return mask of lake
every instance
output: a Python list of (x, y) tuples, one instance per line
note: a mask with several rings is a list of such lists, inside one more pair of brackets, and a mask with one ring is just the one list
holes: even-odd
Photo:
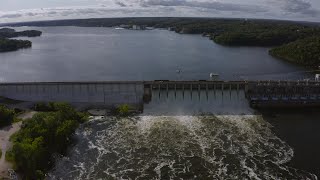
[[(30, 38), (21, 38), (33, 41), (33, 48), (0, 54), (0, 80), (5, 82), (20, 81), (98, 81), (121, 80), (151, 80), (164, 79), (175, 80), (179, 79), (192, 80), (209, 79), (209, 73), (218, 73), (221, 80), (231, 80), (254, 79), (264, 80), (275, 79), (279, 80), (296, 79), (302, 79), (309, 75), (302, 68), (274, 58), (268, 55), (269, 48), (253, 47), (226, 47), (218, 45), (207, 38), (199, 35), (183, 35), (165, 30), (139, 31), (127, 30), (118, 30), (111, 28), (81, 27), (20, 27), (15, 30), (37, 29), (43, 32), (42, 37)], [(178, 75), (177, 70), (182, 70)]]

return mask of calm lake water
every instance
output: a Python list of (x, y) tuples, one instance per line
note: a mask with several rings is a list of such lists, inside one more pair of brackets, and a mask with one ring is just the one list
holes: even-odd
[[(32, 41), (34, 46), (30, 49), (19, 50), (15, 52), (1, 53), (0, 58), (1, 63), (0, 70), (0, 81), (87, 81), (91, 80), (96, 81), (119, 80), (145, 80), (168, 79), (173, 80), (182, 79), (193, 80), (208, 79), (210, 73), (218, 73), (221, 80), (260, 79), (277, 79), (281, 80), (292, 79), (303, 79), (306, 75), (305, 70), (301, 68), (273, 58), (267, 54), (269, 48), (251, 47), (226, 47), (215, 44), (207, 38), (197, 35), (183, 35), (165, 30), (139, 31), (125, 30), (118, 30), (110, 28), (74, 27), (22, 27), (15, 30), (37, 29), (43, 32), (43, 36), (34, 38), (24, 38)], [(182, 73), (177, 75), (177, 69), (181, 69)]]
[[(76, 142), (69, 150), (65, 157), (57, 157), (55, 167), (48, 173), (48, 179), (193, 179), (317, 179), (316, 175), (320, 175), (319, 146), (320, 137), (316, 134), (320, 124), (316, 121), (320, 115), (315, 112), (307, 116), (305, 111), (290, 116), (272, 112), (261, 115), (249, 107), (243, 94), (231, 93), (216, 97), (212, 93), (206, 97), (203, 93), (191, 95), (187, 98), (175, 97), (170, 91), (169, 95), (154, 94), (151, 103), (145, 105), (143, 114), (128, 118), (106, 117), (94, 117), (78, 129), (75, 135)], [(33, 41), (33, 48), (0, 54), (0, 80), (5, 82), (20, 81), (82, 81), (135, 80), (178, 79), (193, 80), (208, 79), (210, 73), (218, 73), (222, 80), (258, 79), (262, 80), (273, 79), (283, 80), (292, 79), (302, 79), (313, 76), (305, 72), (303, 68), (275, 59), (268, 55), (269, 48), (249, 47), (226, 47), (215, 44), (207, 38), (197, 35), (182, 35), (164, 30), (141, 31), (117, 30), (111, 28), (67, 27), (21, 27), (16, 30), (35, 29), (43, 31), (43, 36), (34, 38), (23, 38)], [(177, 68), (182, 70), (181, 74), (176, 73)]]

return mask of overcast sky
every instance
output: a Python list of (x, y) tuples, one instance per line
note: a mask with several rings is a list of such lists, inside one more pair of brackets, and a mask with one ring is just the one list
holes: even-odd
[(112, 17), (137, 17), (141, 16), (148, 17), (168, 16), (191, 17), (225, 17), (248, 18), (286, 19), (291, 20), (298, 20), (315, 21), (320, 22), (320, 0), (0, 0), (0, 23), (9, 22), (62, 19), (85, 18)]

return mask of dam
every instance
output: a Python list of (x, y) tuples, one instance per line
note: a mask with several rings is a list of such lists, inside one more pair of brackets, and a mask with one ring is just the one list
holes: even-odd
[(155, 90), (161, 98), (169, 98), (169, 92), (173, 92), (175, 98), (178, 91), (182, 93), (182, 97), (191, 96), (200, 97), (203, 92), (208, 99), (209, 93), (219, 96), (223, 96), (230, 95), (230, 99), (234, 98), (233, 94), (244, 94), (249, 104), (254, 107), (258, 106), (273, 105), (320, 105), (320, 83), (316, 81), (225, 81), (208, 81), (204, 80), (194, 81), (177, 81), (158, 80), (154, 81), (118, 81), (96, 82), (34, 82), (12, 83), (0, 83), (0, 96), (16, 100), (35, 102), (53, 102), (84, 103), (94, 105), (114, 106), (122, 104), (139, 105), (150, 102), (156, 95)]
[(0, 84), (0, 96), (12, 99), (24, 101), (39, 102), (58, 102), (81, 103), (85, 103), (97, 105), (104, 105), (131, 104), (138, 104), (142, 102), (144, 91), (144, 86), (142, 82), (39, 82), (35, 83), (6, 83)]

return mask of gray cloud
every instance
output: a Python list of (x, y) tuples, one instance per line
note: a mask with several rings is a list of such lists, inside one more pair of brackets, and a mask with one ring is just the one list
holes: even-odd
[(216, 10), (221, 11), (227, 11), (248, 12), (265, 12), (269, 11), (266, 8), (258, 6), (252, 5), (247, 5), (226, 3), (214, 1), (215, 2), (210, 1), (206, 1), (188, 0), (141, 0), (139, 4), (143, 7), (156, 6), (183, 6), (188, 7), (203, 8)]
[(119, 17), (130, 16), (134, 17), (143, 16), (148, 16), (157, 10), (160, 11), (154, 16), (159, 16), (174, 15), (169, 13), (175, 12), (175, 9), (166, 7), (159, 8), (153, 9), (155, 8), (142, 8), (136, 7), (126, 8), (120, 7), (116, 8), (116, 7), (107, 8), (99, 6), (100, 7), (89, 7), (85, 8), (81, 7), (55, 8), (51, 8), (33, 9), (16, 11), (8, 13), (4, 13), (0, 11), (0, 23), (3, 22), (29, 21), (41, 20), (62, 19), (84, 18), (91, 17)]
[(121, 7), (126, 7), (128, 6), (124, 3), (119, 1), (114, 2)]
[(18, 13), (14, 14), (5, 14), (0, 16), (0, 18), (17, 18), (22, 17), (22, 15)]
[[(240, 0), (232, 2), (232, 0), (148, 0), (90, 0), (93, 5), (77, 6), (66, 6), (62, 3), (62, 7), (56, 7), (29, 9), (24, 9), (13, 11), (0, 11), (0, 23), (6, 22), (29, 21), (46, 20), (63, 19), (86, 18), (93, 18), (124, 17), (137, 17), (141, 16), (160, 17), (167, 16), (186, 17), (225, 17), (248, 18), (288, 19), (289, 20), (299, 20), (320, 21), (320, 5), (319, 0)], [(79, 0), (73, 0), (76, 5), (79, 5), (75, 2)], [(90, 4), (88, 0), (83, 0)], [(23, 0), (14, 0), (17, 1), (25, 1)]]
[(154, 6), (159, 6), (157, 5), (164, 6), (184, 6), (186, 5), (186, 1), (184, 0), (141, 0), (140, 2), (141, 6), (145, 7)]
[(283, 9), (285, 13), (299, 13), (301, 14), (315, 16), (320, 14), (320, 10), (315, 9), (313, 8), (311, 3), (303, 0), (280, 0), (281, 3), (282, 1), (282, 9)]
[(37, 13), (29, 12), (25, 14), (28, 16), (37, 16), (38, 14)]

